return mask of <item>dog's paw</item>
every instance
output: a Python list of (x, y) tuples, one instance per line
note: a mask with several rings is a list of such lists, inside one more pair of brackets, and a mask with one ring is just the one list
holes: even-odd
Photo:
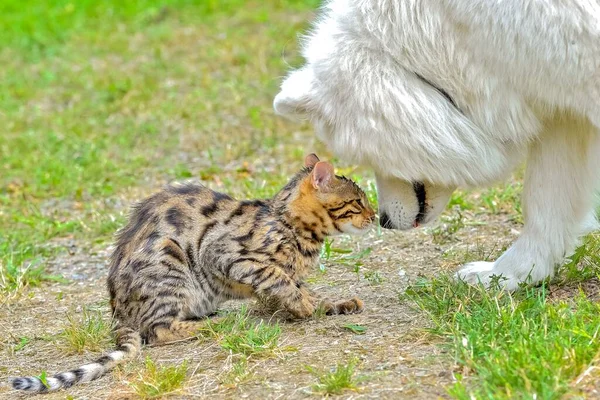
[(472, 285), (482, 284), (484, 287), (489, 288), (492, 286), (496, 286), (502, 289), (510, 291), (516, 290), (521, 282), (517, 277), (510, 273), (505, 272), (501, 272), (494, 268), (495, 264), (494, 262), (474, 262), (464, 265), (463, 268), (456, 273), (455, 278)]

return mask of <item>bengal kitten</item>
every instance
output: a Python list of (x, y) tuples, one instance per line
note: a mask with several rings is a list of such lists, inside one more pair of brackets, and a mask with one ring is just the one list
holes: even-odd
[(334, 167), (329, 163), (320, 161), (315, 154), (305, 157), (305, 168), (294, 176), (272, 199), (240, 201), (197, 184), (170, 185), (136, 205), (128, 223), (117, 235), (116, 246), (110, 260), (108, 287), (116, 325), (117, 349), (89, 364), (47, 378), (45, 385), (37, 376), (12, 379), (12, 388), (33, 392), (45, 392), (96, 379), (120, 363), (137, 355), (143, 343), (159, 344), (192, 337), (225, 300), (256, 297), (273, 299), (297, 318), (310, 317), (319, 305), (327, 314), (345, 314), (363, 311), (363, 302), (357, 298), (334, 302), (320, 299), (301, 281), (317, 264), (322, 245), (326, 236), (344, 233), (362, 233), (370, 227), (375, 215), (364, 192), (351, 180), (334, 174)]

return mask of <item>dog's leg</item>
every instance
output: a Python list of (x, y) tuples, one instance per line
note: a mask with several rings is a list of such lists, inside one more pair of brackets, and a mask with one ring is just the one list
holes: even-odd
[(547, 124), (541, 138), (532, 144), (529, 152), (523, 196), (523, 209), (525, 224), (522, 235), (496, 262), (476, 262), (468, 264), (457, 273), (458, 277), (470, 283), (482, 283), (489, 286), (493, 276), (503, 276), (499, 280), (500, 285), (509, 290), (515, 290), (521, 282), (536, 283), (552, 275), (558, 265), (562, 264), (565, 258), (570, 255), (577, 245), (579, 236), (597, 225), (593, 209), (594, 205), (594, 194), (600, 174), (600, 133), (587, 122), (560, 115)]

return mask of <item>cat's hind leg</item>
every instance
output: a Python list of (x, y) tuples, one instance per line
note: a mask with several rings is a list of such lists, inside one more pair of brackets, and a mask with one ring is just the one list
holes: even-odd
[(201, 329), (205, 328), (208, 322), (214, 320), (204, 316), (195, 317), (189, 314), (186, 299), (181, 297), (176, 300), (169, 296), (158, 297), (159, 301), (152, 302), (142, 317), (141, 327), (140, 331), (145, 342), (150, 345), (157, 345), (194, 338)]
[(171, 322), (169, 326), (159, 326), (154, 329), (153, 335), (154, 339), (151, 344), (157, 345), (194, 338), (199, 334), (199, 332), (206, 328), (209, 322), (215, 322), (219, 318), (201, 318), (203, 319), (187, 320), (178, 320), (176, 319)]

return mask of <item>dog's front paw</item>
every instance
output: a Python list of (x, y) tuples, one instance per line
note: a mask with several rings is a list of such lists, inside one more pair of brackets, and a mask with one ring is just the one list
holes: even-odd
[(512, 274), (507, 272), (501, 272), (494, 268), (495, 264), (494, 262), (474, 262), (464, 265), (463, 268), (456, 273), (455, 278), (463, 281), (469, 284), (474, 285), (481, 284), (488, 288), (497, 284), (499, 288), (510, 291), (516, 290), (519, 286), (520, 280)]

